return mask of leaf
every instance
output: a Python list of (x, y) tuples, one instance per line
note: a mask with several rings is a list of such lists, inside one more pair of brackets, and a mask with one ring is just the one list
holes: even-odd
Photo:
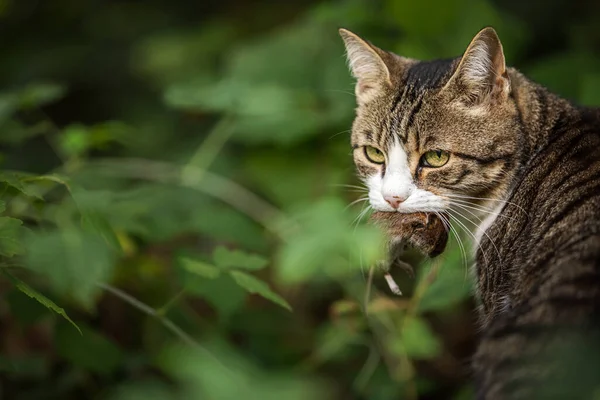
[(65, 329), (65, 324), (59, 324), (56, 329), (55, 336), (55, 343), (57, 353), (76, 366), (97, 373), (107, 375), (115, 371), (122, 363), (123, 355), (120, 349), (111, 341), (86, 325), (81, 325), (82, 335), (75, 335), (71, 329)]
[(238, 271), (231, 271), (230, 274), (236, 283), (250, 293), (257, 294), (281, 306), (286, 309), (291, 311), (291, 307), (287, 301), (277, 294), (272, 291), (266, 283), (244, 272)]
[(360, 334), (356, 331), (348, 328), (346, 324), (329, 324), (324, 326), (320, 327), (316, 341), (314, 351), (314, 357), (321, 363), (327, 362), (335, 358), (340, 359), (344, 352), (348, 352), (348, 348), (351, 344), (355, 344), (361, 341)]
[[(266, 242), (261, 228), (246, 216), (192, 189), (171, 185), (153, 183), (137, 185), (133, 188), (113, 190), (84, 190), (73, 185), (73, 195), (79, 209), (101, 213), (115, 231), (122, 231), (133, 234), (147, 241), (165, 241), (182, 234), (199, 233), (207, 235), (216, 241), (231, 242), (238, 243), (246, 248), (261, 250), (266, 249)], [(86, 179), (86, 186), (99, 180), (97, 174), (90, 174)], [(75, 181), (83, 183), (83, 176)]]
[(261, 256), (244, 252), (240, 250), (230, 250), (222, 246), (218, 246), (213, 253), (213, 259), (216, 265), (222, 268), (238, 268), (248, 270), (260, 270), (267, 266), (268, 260)]
[(11, 172), (0, 172), (0, 182), (3, 182), (9, 186), (13, 188), (19, 192), (29, 197), (35, 198), (43, 201), (44, 199), (34, 191), (24, 182), (31, 179), (31, 175), (25, 173)]
[(37, 175), (24, 177), (22, 180), (27, 182), (44, 181), (52, 182), (57, 184), (62, 185), (68, 190), (70, 191), (69, 178), (67, 177), (55, 174), (50, 174), (46, 175)]
[(146, 379), (141, 379), (119, 385), (119, 386), (115, 391), (114, 395), (110, 397), (110, 400), (176, 400), (182, 398), (175, 394), (173, 388), (168, 383)]
[(187, 271), (194, 274), (207, 279), (214, 279), (220, 276), (220, 272), (221, 272), (219, 268), (204, 262), (186, 257), (181, 257), (179, 260), (180, 265)]
[(285, 145), (291, 145), (315, 136), (327, 128), (343, 126), (351, 118), (354, 105), (351, 97), (341, 94), (351, 85), (351, 78), (343, 63), (339, 62), (340, 42), (336, 34), (321, 22), (311, 21), (286, 28), (275, 35), (270, 35), (233, 49), (224, 61), (223, 79), (198, 79), (175, 83), (166, 90), (164, 98), (167, 105), (186, 110), (199, 110), (230, 115), (234, 122), (233, 139), (252, 144), (273, 143)]
[(63, 153), (70, 157), (78, 156), (83, 154), (91, 147), (89, 130), (86, 126), (79, 124), (73, 124), (68, 126), (64, 129), (60, 137), (59, 147)]
[(200, 278), (195, 275), (189, 274), (182, 274), (181, 283), (184, 287), (186, 292), (200, 297), (206, 300), (216, 309), (221, 320), (227, 320), (237, 312), (242, 309), (247, 293), (238, 285), (233, 281), (232, 277), (227, 274), (222, 274), (216, 278), (209, 280), (204, 278)]
[[(459, 248), (455, 247), (440, 257), (444, 257), (442, 265), (435, 279), (426, 289), (417, 306), (418, 312), (437, 311), (446, 309), (469, 297), (472, 292), (472, 284), (471, 280), (466, 278), (464, 270), (465, 266), (463, 262), (462, 255)], [(419, 278), (422, 279), (428, 274), (424, 267), (420, 272)]]
[(53, 102), (63, 97), (66, 92), (66, 87), (53, 83), (40, 83), (31, 84), (23, 88), (19, 93), (19, 100), (20, 106), (24, 108), (39, 107)]
[(162, 352), (159, 360), (161, 369), (176, 382), (188, 383), (182, 386), (179, 398), (186, 399), (215, 399), (274, 400), (321, 400), (334, 398), (333, 386), (330, 390), (325, 382), (296, 373), (284, 370), (279, 371), (263, 368), (251, 358), (243, 358), (239, 352), (221, 343), (214, 341), (208, 348), (213, 356), (206, 356), (205, 352), (199, 353), (181, 345), (168, 347)]
[(54, 312), (62, 317), (75, 327), (81, 335), (81, 330), (74, 322), (66, 313), (64, 309), (55, 304), (54, 302), (35, 290), (24, 282), (8, 272), (6, 269), (1, 269), (4, 275), (14, 284), (16, 288), (29, 297), (35, 300), (42, 305), (48, 309)]
[(32, 234), (26, 241), (26, 266), (33, 270), (46, 275), (54, 290), (63, 295), (72, 297), (86, 307), (93, 305), (93, 300), (100, 290), (96, 283), (107, 280), (111, 275), (115, 254), (108, 246), (102, 237), (83, 231), (75, 229), (67, 229), (60, 231), (52, 231)]
[(224, 48), (235, 36), (236, 31), (232, 22), (220, 18), (217, 23), (206, 22), (190, 29), (161, 31), (151, 35), (146, 35), (132, 48), (135, 55), (132, 59), (133, 68), (142, 76), (149, 77), (148, 81), (154, 84), (159, 84), (180, 81), (184, 78), (212, 77), (212, 72), (215, 68), (214, 62), (222, 53)]
[[(0, 255), (7, 257), (11, 257), (15, 255), (22, 254), (24, 250), (23, 244), (20, 239), (22, 226), (22, 221), (18, 219), (7, 217), (0, 217)], [(2, 209), (4, 206), (2, 203)]]
[(381, 232), (377, 228), (370, 225), (362, 225), (352, 228), (352, 220), (356, 217), (345, 211), (346, 206), (338, 198), (330, 197), (318, 201), (314, 201), (304, 207), (295, 215), (298, 226), (289, 236), (281, 248), (278, 257), (277, 267), (281, 279), (287, 282), (301, 282), (317, 277), (340, 277), (355, 273), (362, 267), (370, 266), (382, 257), (384, 239)]
[(66, 91), (64, 87), (60, 85), (52, 83), (32, 83), (16, 90), (7, 91), (0, 93), (0, 122), (18, 110), (23, 109), (42, 106), (55, 101), (63, 97)]
[(120, 252), (122, 251), (121, 243), (112, 227), (104, 217), (102, 214), (94, 211), (81, 211), (81, 224), (83, 229), (89, 232), (97, 235), (103, 238), (108, 245), (114, 250)]
[(422, 318), (409, 316), (404, 320), (401, 334), (399, 339), (407, 355), (412, 358), (417, 359), (428, 359), (437, 356), (441, 350), (441, 345), (437, 337), (431, 331), (426, 322)]

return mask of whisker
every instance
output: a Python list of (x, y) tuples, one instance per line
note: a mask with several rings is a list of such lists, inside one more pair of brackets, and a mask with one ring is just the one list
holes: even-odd
[(482, 206), (476, 205), (473, 204), (473, 203), (461, 201), (461, 200), (452, 199), (450, 202), (451, 205), (460, 205), (464, 207), (468, 208), (484, 213), (497, 216), (497, 217), (506, 218), (510, 220), (514, 220), (515, 218), (504, 215), (501, 213), (497, 212), (494, 210), (488, 209)]
[[(490, 240), (490, 242), (494, 247), (497, 253), (499, 259), (501, 262), (501, 256), (499, 251), (493, 240), (492, 241), (491, 237), (484, 231), (481, 232)], [(463, 210), (473, 215), (481, 224), (483, 222), (476, 214), (466, 209)], [(462, 206), (458, 204), (454, 204), (457, 206), (462, 208), (464, 206)]]
[(499, 202), (514, 206), (515, 207), (522, 211), (525, 215), (529, 216), (528, 212), (516, 203), (501, 199), (491, 198), (479, 197), (467, 196), (455, 194), (450, 194), (445, 196), (451, 198), (464, 199), (479, 200), (488, 201), (492, 201)]
[(369, 188), (365, 186), (352, 185), (346, 184), (332, 184), (327, 186), (332, 187), (339, 187), (345, 189), (345, 191), (349, 192), (362, 193), (367, 193), (369, 192)]
[(355, 219), (352, 224), (352, 225), (356, 225), (354, 227), (354, 232), (356, 232), (356, 230), (362, 219), (368, 212), (371, 208), (370, 204), (367, 203), (367, 204), (365, 207), (361, 212)]
[(323, 90), (326, 92), (341, 93), (350, 95), (353, 97), (357, 96), (356, 95), (355, 93), (347, 90), (335, 89), (327, 89)]
[(342, 187), (360, 189), (369, 189), (365, 186), (356, 185), (348, 184), (331, 184), (328, 186), (338, 187)]
[(466, 220), (470, 222), (470, 223), (474, 223), (470, 219), (456, 210), (448, 209), (447, 211), (452, 214), (452, 213), (456, 214), (454, 220), (455, 221), (460, 225), (463, 230), (473, 238), (474, 242), (482, 251), (482, 253), (486, 262), (486, 264), (488, 264), (487, 259), (485, 252), (481, 248), (474, 235), (468, 227), (458, 218), (456, 218), (457, 216)]
[(444, 217), (439, 211), (434, 213), (439, 216), (447, 232), (451, 232), (454, 236), (459, 247), (461, 255), (461, 259), (463, 262), (465, 273), (465, 280), (467, 279), (468, 267), (467, 254), (459, 234), (455, 229), (452, 229), (450, 222), (447, 217)]
[(363, 197), (355, 200), (350, 203), (346, 206), (344, 210), (346, 210), (355, 204), (359, 203), (360, 202), (369, 200), (369, 199), (368, 195), (367, 197)]
[[(483, 249), (476, 239), (474, 235), (468, 229), (458, 218), (455, 218), (455, 221), (460, 225), (461, 225), (466, 232), (473, 237), (474, 242), (481, 251), (484, 261), (486, 265), (489, 265), (485, 251)], [(455, 213), (459, 216), (466, 219), (466, 220), (471, 221), (459, 212), (455, 210), (448, 209), (449, 214), (450, 213), (454, 212)], [(486, 273), (486, 286), (489, 287), (490, 285), (490, 275)]]
[(345, 130), (338, 132), (332, 135), (327, 139), (330, 140), (339, 135), (343, 134), (347, 134), (351, 133), (351, 130)]

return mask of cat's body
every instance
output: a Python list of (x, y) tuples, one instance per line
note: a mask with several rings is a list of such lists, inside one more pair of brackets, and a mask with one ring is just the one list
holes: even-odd
[(523, 148), (527, 161), (516, 177), (500, 216), (494, 220), (481, 240), (476, 265), (480, 298), (483, 337), (474, 360), (474, 365), (480, 398), (564, 399), (579, 398), (592, 398), (592, 392), (600, 387), (600, 122), (598, 111), (571, 108), (539, 88), (537, 94), (542, 102), (555, 101), (558, 105), (539, 117), (540, 134), (535, 145)]
[(346, 31), (342, 31), (352, 71), (357, 80), (357, 117), (353, 125), (352, 142), (358, 173), (368, 186), (371, 206), (377, 211), (398, 212), (446, 212), (472, 220), (477, 241), (476, 265), (482, 336), (473, 364), (477, 398), (484, 399), (587, 398), (600, 384), (600, 116), (598, 110), (578, 108), (527, 79), (516, 70), (505, 67), (502, 47), (494, 31), (488, 28), (477, 35), (461, 59), (422, 63), (385, 52)]

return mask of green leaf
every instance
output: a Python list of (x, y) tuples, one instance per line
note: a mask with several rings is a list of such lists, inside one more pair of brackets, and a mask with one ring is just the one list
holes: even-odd
[(74, 322), (66, 313), (64, 309), (56, 305), (54, 302), (35, 290), (24, 282), (8, 272), (6, 269), (1, 269), (4, 275), (14, 284), (16, 288), (29, 297), (35, 300), (42, 305), (48, 309), (54, 312), (62, 317), (75, 327), (81, 335), (81, 330)]
[(181, 280), (181, 284), (185, 287), (186, 293), (198, 296), (208, 301), (216, 310), (221, 320), (227, 320), (237, 312), (242, 309), (247, 293), (238, 285), (233, 281), (232, 277), (227, 274), (222, 274), (216, 278), (210, 280), (189, 274), (182, 274)]
[(231, 271), (230, 273), (235, 282), (250, 293), (257, 294), (291, 311), (291, 307), (287, 301), (270, 289), (269, 285), (253, 276), (241, 271)]
[[(128, 189), (121, 188), (117, 190), (83, 190), (76, 185), (85, 181), (83, 176), (73, 181), (73, 195), (80, 210), (94, 211), (102, 214), (115, 231), (124, 231), (138, 236), (147, 241), (167, 241), (180, 234), (202, 233), (217, 241), (238, 243), (246, 248), (262, 250), (266, 247), (265, 238), (260, 227), (246, 216), (232, 209), (211, 199), (195, 190), (174, 185), (158, 184), (140, 184)], [(85, 177), (86, 186), (101, 179), (96, 173), (91, 173)]]
[(162, 370), (176, 382), (188, 383), (182, 386), (183, 391), (179, 397), (185, 399), (219, 399), (270, 400), (321, 400), (334, 398), (334, 392), (321, 380), (310, 378), (298, 373), (292, 374), (288, 371), (278, 371), (262, 369), (260, 365), (256, 364), (250, 359), (242, 358), (240, 353), (217, 342), (207, 348), (215, 355), (208, 358), (205, 353), (190, 351), (190, 347), (178, 346), (173, 346), (163, 351), (159, 360)]
[(280, 278), (288, 282), (301, 282), (317, 277), (341, 277), (356, 273), (361, 267), (365, 268), (383, 258), (384, 240), (380, 231), (371, 225), (362, 225), (352, 228), (352, 221), (356, 216), (345, 211), (346, 205), (337, 198), (332, 197), (312, 202), (304, 207), (296, 216), (298, 226), (281, 246), (277, 265)]
[(331, 323), (331, 324), (320, 327), (315, 344), (314, 353), (320, 363), (327, 362), (335, 358), (340, 359), (347, 353), (349, 348), (352, 349), (350, 345), (355, 344), (361, 341), (361, 337), (357, 330), (349, 329), (346, 325), (342, 324)]
[(27, 252), (25, 258), (27, 267), (46, 275), (54, 290), (64, 295), (72, 297), (86, 307), (92, 307), (94, 297), (98, 294), (100, 290), (96, 283), (107, 280), (111, 275), (115, 254), (108, 246), (102, 237), (84, 231), (73, 229), (32, 234), (27, 240), (26, 244)]
[(222, 268), (238, 268), (248, 270), (259, 270), (264, 268), (268, 264), (268, 260), (261, 256), (244, 252), (240, 250), (230, 250), (222, 246), (218, 246), (213, 253), (213, 259), (216, 265)]
[(122, 363), (123, 356), (121, 350), (111, 341), (86, 325), (81, 325), (82, 335), (74, 334), (73, 330), (67, 329), (64, 324), (58, 324), (55, 334), (55, 342), (57, 353), (74, 365), (96, 373), (107, 375), (115, 371)]
[(44, 201), (43, 197), (36, 193), (30, 185), (27, 185), (25, 181), (29, 180), (33, 177), (30, 174), (14, 172), (0, 172), (0, 182), (4, 182), (8, 186), (13, 188), (26, 196), (38, 199)]
[(122, 384), (115, 390), (115, 394), (108, 399), (112, 400), (176, 400), (182, 398), (176, 394), (172, 387), (168, 383), (146, 379), (136, 380), (135, 381)]
[(86, 126), (79, 124), (73, 124), (68, 126), (64, 129), (60, 138), (59, 145), (61, 149), (67, 156), (71, 157), (80, 155), (86, 152), (91, 146), (90, 134), (89, 130)]
[(19, 98), (20, 106), (24, 108), (39, 107), (53, 102), (63, 97), (66, 92), (65, 87), (54, 83), (34, 83), (36, 84), (31, 84), (22, 89), (19, 94)]
[(32, 83), (24, 87), (15, 90), (0, 92), (0, 121), (1, 121), (20, 109), (24, 109), (46, 105), (59, 99), (64, 95), (66, 91), (64, 87), (53, 83)]
[[(435, 311), (443, 310), (453, 306), (469, 297), (472, 292), (472, 283), (465, 273), (466, 264), (464, 263), (460, 249), (457, 245), (439, 257), (443, 257), (443, 263), (440, 268), (435, 280), (427, 287), (417, 307), (418, 312)], [(422, 268), (419, 275), (419, 279), (423, 279), (427, 274), (426, 268)]]
[(351, 84), (351, 78), (343, 63), (339, 62), (340, 42), (335, 32), (321, 22), (312, 21), (291, 26), (277, 33), (238, 47), (229, 52), (221, 70), (223, 79), (198, 79), (175, 83), (166, 90), (164, 97), (169, 106), (187, 110), (198, 110), (227, 114), (234, 120), (233, 139), (253, 144), (270, 143), (291, 145), (315, 136), (326, 129), (345, 125), (351, 117), (354, 105), (351, 97), (343, 94)]
[(220, 276), (220, 272), (221, 272), (219, 268), (204, 262), (186, 257), (180, 257), (179, 262), (182, 268), (191, 273), (207, 279), (214, 279)]
[(121, 243), (112, 227), (103, 215), (98, 212), (81, 210), (81, 223), (84, 230), (102, 237), (107, 244), (114, 250), (119, 252), (122, 251)]
[(401, 334), (399, 339), (407, 355), (412, 358), (417, 359), (426, 359), (435, 357), (441, 352), (441, 345), (438, 339), (430, 329), (426, 322), (422, 318), (409, 316), (404, 320)]
[(0, 217), (0, 255), (7, 257), (11, 257), (15, 255), (22, 254), (24, 249), (23, 244), (20, 239), (22, 227), (22, 221), (18, 219), (7, 217)]

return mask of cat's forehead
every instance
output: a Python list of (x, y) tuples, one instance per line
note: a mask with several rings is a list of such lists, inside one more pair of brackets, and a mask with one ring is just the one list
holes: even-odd
[(417, 93), (425, 91), (439, 89), (448, 81), (457, 63), (458, 59), (439, 59), (441, 60), (423, 61), (419, 61), (412, 63), (406, 68), (402, 77), (400, 80), (399, 91), (404, 92), (404, 91)]
[[(384, 149), (406, 136), (409, 130), (414, 128), (430, 105), (431, 100), (448, 81), (456, 65), (457, 59), (449, 59), (445, 60), (423, 61), (413, 61), (394, 78), (396, 84), (389, 88), (371, 101), (359, 107), (358, 117), (355, 124), (353, 141), (365, 145), (364, 141), (368, 141)], [(435, 118), (434, 114), (426, 113), (431, 117)]]

